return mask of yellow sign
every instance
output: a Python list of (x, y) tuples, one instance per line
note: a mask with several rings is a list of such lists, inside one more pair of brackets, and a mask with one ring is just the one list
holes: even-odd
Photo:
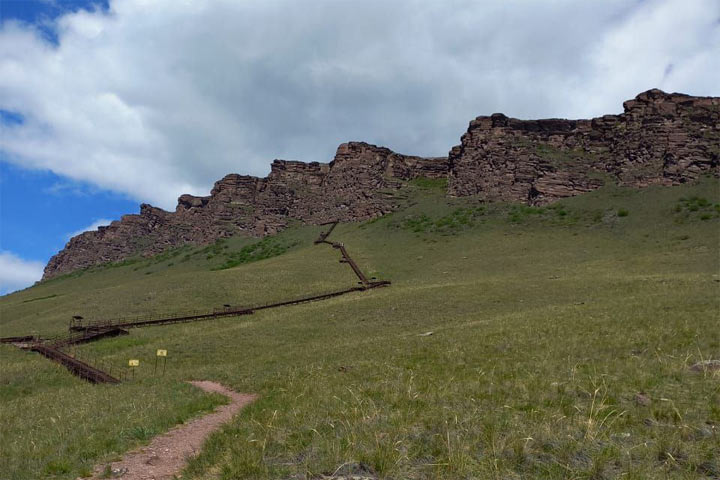
[(129, 366), (132, 367), (138, 367), (140, 362), (138, 359), (130, 359), (128, 363)]
[(158, 349), (156, 355), (159, 357), (167, 357), (167, 350), (163, 349)]

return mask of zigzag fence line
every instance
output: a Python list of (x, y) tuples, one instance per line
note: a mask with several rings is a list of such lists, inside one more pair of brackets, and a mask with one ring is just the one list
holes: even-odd
[[(226, 305), (222, 308), (171, 313), (124, 317), (93, 321), (85, 324), (79, 316), (73, 317), (68, 334), (42, 339), (32, 335), (0, 338), (0, 343), (10, 343), (24, 349), (35, 351), (50, 359), (63, 365), (72, 373), (93, 383), (120, 383), (121, 380), (73, 355), (66, 354), (61, 349), (71, 346), (130, 333), (125, 329), (209, 320), (218, 318), (253, 314), (255, 311), (323, 300), (346, 294), (390, 285), (390, 281), (376, 281), (368, 278), (350, 256), (343, 243), (331, 242), (327, 239), (337, 225), (338, 221), (323, 223), (330, 226), (328, 230), (320, 234), (315, 244), (325, 243), (341, 251), (340, 263), (347, 263), (359, 279), (358, 286), (330, 292), (260, 305), (248, 308)], [(118, 376), (122, 377), (123, 371), (118, 368)]]

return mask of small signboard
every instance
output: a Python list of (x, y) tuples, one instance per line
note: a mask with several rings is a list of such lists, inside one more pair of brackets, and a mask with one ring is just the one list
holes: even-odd
[(154, 375), (156, 374), (157, 370), (158, 359), (161, 357), (163, 358), (163, 374), (164, 376), (168, 356), (167, 354), (167, 350), (165, 349), (157, 349), (153, 374)]
[(128, 362), (128, 366), (131, 367), (138, 367), (140, 362), (138, 359), (130, 359)]

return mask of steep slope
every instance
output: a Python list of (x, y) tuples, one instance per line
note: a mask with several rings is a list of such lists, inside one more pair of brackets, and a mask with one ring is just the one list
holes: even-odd
[[(698, 361), (720, 358), (718, 228), (720, 224), (720, 180), (703, 178), (697, 183), (639, 189), (608, 186), (543, 207), (482, 203), (475, 197), (447, 198), (437, 182), (415, 182), (406, 205), (390, 215), (360, 223), (341, 224), (333, 232), (368, 274), (393, 281), (390, 287), (297, 306), (261, 311), (254, 315), (134, 330), (128, 335), (77, 346), (77, 355), (117, 371), (133, 359), (141, 360), (134, 377), (118, 385), (91, 385), (38, 355), (0, 344), (0, 426), (0, 477), (21, 480), (52, 478), (70, 480), (91, 475), (94, 464), (113, 460), (222, 401), (189, 388), (185, 380), (206, 379), (259, 395), (258, 400), (209, 440), (181, 478), (290, 479), (361, 475), (379, 479), (538, 478), (713, 478), (719, 467), (720, 411), (719, 372), (696, 372), (689, 368)], [(5, 335), (66, 333), (70, 316), (80, 314), (88, 320), (145, 313), (221, 307), (224, 303), (248, 305), (352, 286), (357, 280), (331, 247), (312, 245), (320, 227), (295, 225), (264, 240), (238, 236), (204, 248), (186, 248), (180, 253), (80, 271), (0, 298), (0, 330)], [(300, 244), (281, 255), (227, 269), (214, 268), (248, 242), (278, 242), (290, 236)], [(167, 373), (153, 370), (157, 349), (168, 349)]]
[(333, 161), (328, 164), (275, 160), (267, 179), (231, 174), (216, 183), (208, 197), (180, 196), (175, 213), (143, 204), (138, 215), (128, 215), (106, 227), (74, 237), (46, 266), (43, 280), (101, 263), (123, 260), (136, 255), (148, 256), (185, 244), (205, 244), (237, 234), (264, 236), (285, 228), (294, 221), (315, 225), (332, 219), (351, 221), (373, 218), (395, 210), (399, 204), (398, 192), (406, 181), (420, 177), (449, 179), (448, 194), (452, 196), (478, 196), (484, 200), (545, 204), (557, 199), (593, 190), (608, 182), (637, 187), (678, 184), (693, 181), (706, 171), (717, 176), (720, 163), (720, 97), (700, 97), (650, 90), (624, 103), (625, 113), (586, 120), (517, 120), (498, 114), (475, 118), (459, 144), (450, 151), (449, 158), (427, 158), (397, 154), (386, 148), (355, 141), (340, 145)]
[(447, 176), (447, 158), (424, 158), (397, 154), (388, 149), (360, 142), (350, 142), (339, 146), (333, 161), (328, 164), (278, 160), (272, 162), (270, 174), (266, 178), (229, 174), (216, 183), (208, 197), (181, 195), (174, 213), (146, 204), (141, 205), (139, 215), (126, 215), (120, 220), (92, 232), (86, 232), (71, 239), (64, 249), (52, 258), (45, 269), (43, 279), (101, 263), (123, 260), (134, 255), (149, 256), (179, 245), (208, 243), (237, 234), (264, 236), (281, 230), (294, 220), (314, 224), (336, 219), (346, 221), (372, 218), (393, 210), (397, 205), (394, 194), (404, 181), (420, 176), (434, 178)]

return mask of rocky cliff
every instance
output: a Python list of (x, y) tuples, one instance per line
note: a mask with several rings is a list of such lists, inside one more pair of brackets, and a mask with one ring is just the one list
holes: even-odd
[(449, 194), (457, 196), (479, 195), (486, 199), (540, 204), (592, 190), (610, 181), (629, 186), (642, 187), (654, 184), (671, 185), (691, 181), (707, 171), (717, 175), (720, 156), (720, 97), (694, 97), (677, 93), (667, 94), (659, 90), (649, 90), (624, 103), (624, 113), (586, 120), (547, 119), (543, 120), (519, 120), (500, 114), (478, 117), (472, 121), (459, 146), (454, 147), (449, 153)]
[(274, 233), (284, 228), (293, 220), (314, 224), (336, 219), (347, 221), (372, 218), (391, 211), (398, 205), (393, 193), (406, 181), (418, 177), (445, 178), (448, 173), (447, 157), (425, 158), (398, 154), (388, 149), (359, 142), (340, 144), (333, 161), (327, 163), (274, 160), (267, 178), (230, 174), (216, 182), (209, 196), (181, 195), (174, 213), (145, 204), (140, 205), (140, 215), (127, 215), (105, 227), (73, 237), (61, 252), (52, 257), (45, 269), (43, 279), (101, 263), (121, 260), (137, 254), (148, 256), (188, 243), (203, 244), (237, 234), (260, 236)]
[(236, 234), (263, 236), (285, 228), (293, 220), (314, 224), (334, 219), (346, 221), (373, 218), (393, 210), (398, 204), (395, 193), (405, 181), (418, 177), (449, 178), (448, 194), (455, 196), (477, 195), (484, 199), (539, 204), (593, 190), (610, 181), (637, 187), (654, 184), (671, 185), (690, 181), (707, 172), (719, 176), (720, 152), (720, 98), (691, 96), (650, 90), (624, 103), (624, 113), (587, 120), (518, 120), (499, 114), (478, 117), (471, 122), (459, 145), (452, 148), (448, 158), (425, 158), (398, 154), (386, 148), (355, 142), (340, 145), (334, 159), (329, 164), (276, 160), (266, 178), (230, 174), (216, 183), (208, 197), (181, 195), (174, 213), (143, 204), (138, 215), (126, 215), (106, 227), (74, 237), (46, 266), (43, 279), (104, 262), (117, 261), (136, 255), (153, 255), (168, 248), (189, 243), (202, 244)]

